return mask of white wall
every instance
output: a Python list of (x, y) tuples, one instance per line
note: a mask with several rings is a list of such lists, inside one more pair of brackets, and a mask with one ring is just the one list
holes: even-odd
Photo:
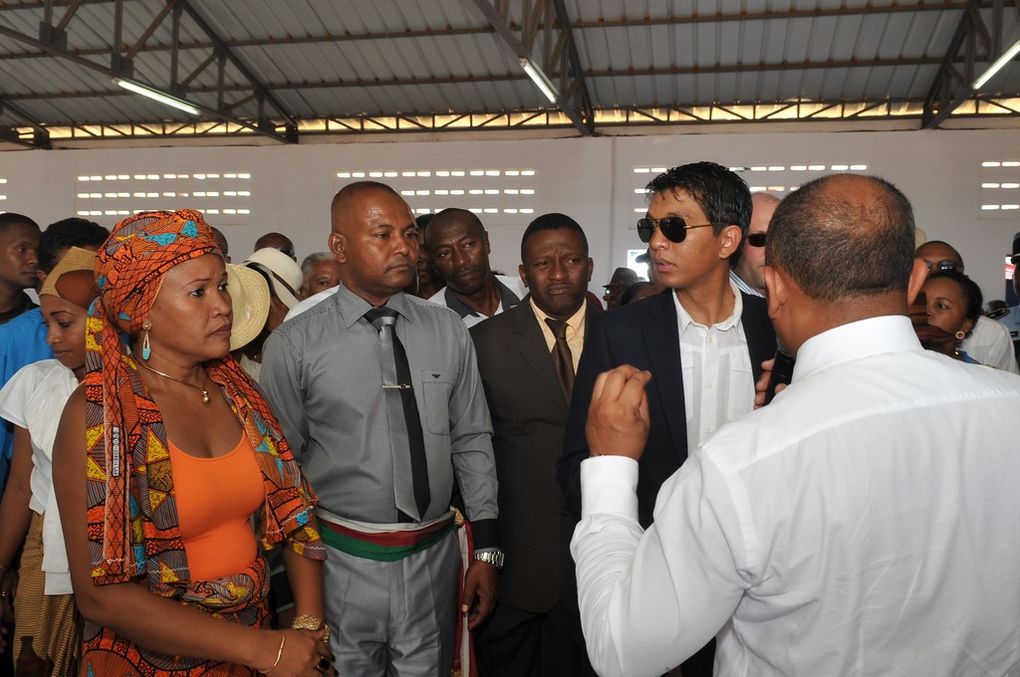
[[(338, 171), (470, 169), (534, 169), (533, 179), (486, 178), (485, 186), (533, 186), (535, 195), (514, 197), (410, 197), (410, 205), (432, 208), (449, 199), (448, 205), (471, 207), (476, 203), (527, 206), (534, 214), (483, 214), (493, 248), (493, 266), (509, 273), (517, 269), (520, 233), (534, 215), (557, 210), (572, 216), (586, 228), (596, 266), (593, 288), (603, 284), (614, 267), (625, 263), (626, 249), (641, 247), (632, 227), (644, 199), (633, 191), (651, 176), (633, 173), (635, 167), (653, 168), (709, 159), (731, 166), (783, 166), (783, 171), (743, 172), (750, 185), (796, 185), (822, 172), (793, 172), (788, 167), (799, 164), (865, 164), (868, 172), (885, 177), (901, 187), (914, 204), (918, 223), (933, 238), (949, 240), (962, 252), (969, 271), (990, 299), (1003, 297), (1001, 262), (1020, 226), (1020, 211), (980, 211), (981, 203), (1019, 203), (1020, 190), (982, 190), (981, 182), (1020, 182), (1020, 168), (982, 168), (982, 161), (1020, 160), (1020, 129), (871, 132), (690, 134), (586, 139), (499, 140), (282, 146), (155, 148), (0, 152), (0, 194), (8, 195), (0, 210), (24, 212), (44, 225), (94, 204), (75, 197), (80, 190), (108, 190), (116, 184), (81, 184), (76, 176), (200, 172), (251, 172), (248, 224), (223, 225), (227, 218), (210, 216), (208, 220), (226, 232), (235, 261), (245, 258), (257, 236), (271, 229), (291, 234), (300, 256), (325, 248), (329, 202), (334, 191), (347, 180), (336, 177)], [(400, 179), (388, 179), (397, 186), (482, 185), (483, 179)], [(176, 200), (161, 198), (156, 206), (200, 206), (201, 199)], [(122, 216), (91, 217), (109, 227)], [(166, 182), (154, 182), (149, 189), (166, 189)]]

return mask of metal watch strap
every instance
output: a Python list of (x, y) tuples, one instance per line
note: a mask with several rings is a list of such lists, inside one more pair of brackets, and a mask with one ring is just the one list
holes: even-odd
[(474, 553), (474, 560), (484, 562), (493, 566), (498, 569), (502, 569), (504, 564), (505, 556), (503, 551), (497, 549), (495, 550), (489, 550), (482, 552)]

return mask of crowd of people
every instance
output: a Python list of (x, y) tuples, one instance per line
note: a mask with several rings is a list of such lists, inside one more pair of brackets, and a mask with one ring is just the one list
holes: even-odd
[[(418, 218), (394, 188), (371, 180), (348, 184), (332, 198), (324, 250), (299, 259), (290, 236), (269, 231), (241, 263), (232, 262), (227, 239), (196, 210), (139, 213), (111, 229), (74, 217), (41, 228), (27, 215), (0, 213), (0, 599), (2, 674), (69, 676), (386, 675), (526, 677), (604, 675), (1020, 675), (1019, 459), (1006, 432), (1019, 406), (1017, 307), (991, 320), (957, 250), (945, 241), (916, 242), (912, 205), (894, 185), (877, 177), (836, 174), (807, 183), (784, 199), (750, 191), (738, 174), (709, 161), (670, 168), (647, 184), (648, 213), (636, 223), (650, 279), (619, 267), (605, 284), (604, 305), (590, 290), (594, 268), (585, 227), (563, 212), (541, 214), (523, 229), (517, 275), (492, 270), (489, 237), (479, 215), (456, 207)], [(796, 362), (788, 375), (776, 356)]]

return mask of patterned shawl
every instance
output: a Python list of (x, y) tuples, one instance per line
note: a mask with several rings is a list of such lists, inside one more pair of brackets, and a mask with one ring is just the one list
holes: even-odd
[[(86, 333), (86, 377), (87, 509), (91, 572), (96, 585), (121, 583), (146, 574), (151, 591), (220, 610), (237, 609), (255, 601), (264, 586), (258, 564), (234, 577), (211, 582), (191, 581), (180, 534), (166, 433), (159, 409), (139, 377), (137, 366), (122, 335), (136, 336), (156, 296), (165, 273), (178, 264), (218, 250), (199, 211), (183, 210), (175, 212), (145, 212), (120, 222), (97, 254), (95, 273), (100, 295), (90, 310)], [(229, 355), (206, 364), (207, 372), (224, 393), (253, 446), (264, 481), (267, 498), (257, 517), (257, 533), (265, 549), (284, 541), (297, 552), (313, 559), (324, 559), (325, 552), (311, 518), (314, 495), (302, 476), (278, 423), (260, 392)]]

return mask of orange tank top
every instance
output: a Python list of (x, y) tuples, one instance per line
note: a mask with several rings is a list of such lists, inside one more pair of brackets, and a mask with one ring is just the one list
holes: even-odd
[(235, 448), (223, 456), (212, 458), (200, 458), (189, 455), (168, 441), (180, 531), (192, 580), (201, 581), (212, 580), (240, 572), (252, 564), (257, 554), (257, 544), (250, 516), (265, 502), (265, 491), (262, 474), (256, 462), (252, 445), (244, 433)]

